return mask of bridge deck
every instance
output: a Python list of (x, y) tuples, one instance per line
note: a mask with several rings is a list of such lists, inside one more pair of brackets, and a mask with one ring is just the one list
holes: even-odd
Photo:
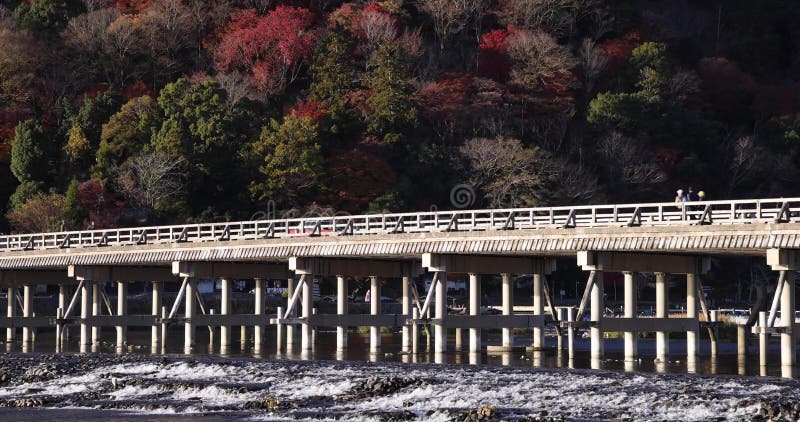
[(0, 236), (0, 269), (62, 268), (71, 265), (164, 265), (174, 261), (284, 261), (292, 256), (394, 259), (418, 259), (422, 253), (547, 256), (571, 255), (582, 250), (666, 253), (760, 255), (770, 248), (800, 248), (800, 198), (697, 202), (681, 207), (671, 203), (460, 211), (327, 217), (135, 228)]

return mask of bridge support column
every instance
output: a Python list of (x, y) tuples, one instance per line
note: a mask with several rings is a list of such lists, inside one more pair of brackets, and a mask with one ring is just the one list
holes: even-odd
[(762, 371), (764, 371), (767, 364), (768, 335), (765, 329), (767, 326), (767, 312), (761, 311), (759, 314), (758, 326), (760, 329), (758, 337), (759, 337), (759, 365)]
[[(532, 285), (533, 289), (533, 312), (534, 316), (540, 316), (544, 315), (544, 309), (543, 302), (544, 304), (543, 289), (543, 274), (537, 273), (533, 275)], [(533, 335), (532, 346), (535, 351), (543, 349), (544, 345), (544, 331), (543, 326), (535, 326), (533, 329)]]
[[(7, 316), (12, 317), (16, 316), (16, 301), (17, 287), (9, 287), (7, 290)], [(8, 327), (6, 331), (6, 340), (7, 344), (12, 344), (15, 340), (16, 328), (12, 327)]]
[(184, 348), (185, 353), (190, 353), (195, 344), (195, 324), (194, 320), (195, 312), (195, 292), (197, 288), (197, 279), (191, 276), (186, 283), (185, 296), (184, 300), (185, 304), (185, 316), (186, 320), (184, 326)]
[[(101, 300), (100, 292), (102, 287), (102, 283), (98, 282), (94, 282), (92, 285), (92, 300), (91, 304), (92, 308), (92, 316), (97, 316), (101, 315), (102, 311)], [(102, 328), (99, 326), (93, 325), (91, 329), (91, 342), (93, 346), (97, 346), (100, 344), (102, 332)]]
[[(294, 339), (295, 337), (295, 329), (293, 324), (287, 324), (285, 328), (286, 328), (286, 350), (288, 351), (292, 349), (295, 343)], [(288, 304), (293, 296), (296, 286), (296, 281), (292, 278), (287, 278), (287, 310), (288, 308)], [(291, 315), (288, 316), (291, 318), (297, 315), (296, 306), (292, 311)]]
[(737, 356), (746, 356), (747, 352), (747, 326), (743, 325), (737, 325)]
[[(56, 342), (57, 340), (57, 347), (60, 351), (64, 344), (68, 343), (69, 339), (69, 325), (58, 324), (57, 327)], [(63, 283), (59, 284), (58, 303), (58, 307), (62, 309), (62, 312), (66, 312), (68, 304), (68, 296), (69, 292), (67, 284)]]
[[(501, 273), (502, 285), (502, 315), (513, 315), (514, 298), (513, 295), (513, 282), (509, 273)], [(502, 328), (502, 349), (509, 352), (513, 347), (514, 339), (513, 328)]]
[[(265, 300), (264, 291), (265, 281), (260, 278), (256, 278), (255, 280), (254, 311), (254, 315), (264, 315), (264, 310)], [(259, 353), (263, 345), (263, 337), (265, 327), (262, 325), (255, 325), (253, 330), (254, 336), (254, 351)]]
[[(470, 275), (470, 313), (474, 315), (479, 314), (481, 294), (478, 273), (489, 274), (539, 274), (548, 273), (555, 269), (553, 260), (537, 258), (472, 256), (436, 254), (425, 253), (422, 257), (422, 266), (436, 274), (437, 280), (435, 294), (436, 298), (435, 307), (437, 323), (434, 328), (436, 336), (435, 343), (435, 352), (446, 352), (446, 335), (445, 320), (447, 312), (446, 301), (447, 272), (466, 273)], [(471, 338), (471, 352), (480, 351), (480, 328), (470, 328)]]
[[(152, 293), (151, 312), (154, 317), (159, 317), (161, 313), (162, 302), (163, 282), (157, 281), (152, 281)], [(161, 342), (161, 324), (154, 324), (151, 328), (151, 350), (153, 353), (157, 353)]]
[(301, 317), (306, 319), (306, 321), (301, 324), (301, 351), (307, 351), (312, 350), (313, 346), (312, 337), (312, 327), (307, 321), (308, 318), (312, 315), (313, 299), (313, 275), (309, 274), (302, 286), (301, 299), (302, 297), (302, 304)]
[[(220, 304), (220, 315), (227, 316), (231, 314), (231, 278), (221, 278), (220, 281), (221, 285)], [(220, 350), (225, 350), (225, 354), (230, 347), (232, 342), (231, 339), (231, 325), (228, 324), (220, 326)]]
[[(411, 311), (412, 302), (411, 291), (411, 277), (403, 276), (402, 279), (402, 312), (404, 320), (412, 318)], [(412, 343), (411, 338), (411, 327), (405, 324), (404, 322), (401, 329), (402, 333), (402, 341), (401, 343), (402, 351), (407, 352), (411, 350)]]
[[(380, 280), (374, 276), (370, 278), (371, 289), (370, 298), (370, 309), (372, 315), (380, 315), (381, 311), (381, 289)], [(377, 353), (380, 351), (381, 343), (381, 327), (377, 326), (370, 326), (370, 353)]]
[(443, 353), (447, 351), (447, 331), (446, 327), (447, 311), (447, 301), (446, 292), (447, 278), (445, 270), (438, 272), (438, 282), (435, 288), (435, 302), (434, 317), (440, 322), (434, 326), (434, 353)]
[[(690, 273), (685, 276), (687, 281), (686, 288), (686, 308), (687, 318), (692, 318), (697, 319), (697, 291), (696, 274)], [(686, 332), (687, 338), (687, 358), (693, 360), (697, 357), (699, 346), (699, 332), (696, 330), (691, 330)]]
[[(347, 279), (341, 275), (337, 275), (337, 315), (346, 315), (348, 312)], [(348, 348), (348, 326), (337, 326), (337, 350), (344, 350)]]
[[(637, 318), (637, 292), (634, 272), (625, 271), (624, 273), (624, 297), (625, 301), (624, 308), (624, 318)], [(638, 352), (637, 348), (638, 344), (638, 333), (634, 331), (624, 331), (625, 350), (624, 355), (626, 361), (633, 361)]]
[[(127, 308), (128, 302), (127, 297), (128, 287), (127, 283), (121, 282), (117, 282), (117, 316), (123, 316), (127, 314)], [(116, 329), (116, 344), (117, 352), (120, 353), (124, 351), (124, 348), (127, 341), (127, 326), (123, 325), (119, 325), (115, 327)]]
[[(469, 316), (480, 316), (481, 298), (481, 284), (480, 275), (475, 273), (469, 273)], [(469, 351), (471, 353), (480, 353), (482, 349), (481, 328), (469, 328), (469, 335), (470, 340)]]
[(276, 308), (276, 313), (279, 321), (276, 325), (276, 352), (279, 356), (281, 352), (284, 334), (284, 325), (280, 321), (284, 314), (284, 308), (280, 306)]
[[(656, 317), (660, 318), (664, 318), (668, 317), (667, 313), (668, 303), (668, 288), (666, 278), (666, 273), (660, 272), (655, 273), (656, 283)], [(668, 358), (669, 348), (669, 342), (668, 333), (663, 331), (658, 331), (656, 334), (656, 359), (661, 362), (666, 362)]]
[[(637, 311), (636, 288), (634, 273), (641, 272), (687, 274), (687, 317), (697, 319), (696, 282), (696, 274), (707, 272), (710, 262), (706, 259), (684, 255), (666, 255), (619, 252), (580, 251), (577, 256), (579, 265), (585, 270), (608, 271), (622, 271), (625, 276), (625, 318), (636, 318)], [(657, 306), (663, 309), (664, 318), (666, 317), (667, 299), (666, 275), (657, 275)], [(698, 329), (687, 331), (687, 361), (691, 369), (697, 351)], [(632, 360), (637, 352), (636, 331), (625, 331), (625, 360)], [(592, 320), (602, 321), (602, 309), (595, 309), (594, 302), (601, 303), (602, 290), (597, 292), (592, 289)], [(663, 346), (656, 352), (662, 352), (665, 357), (668, 353), (668, 334), (663, 332)], [(595, 282), (595, 286), (602, 286), (602, 277)], [(602, 336), (599, 329), (596, 337)], [(634, 322), (634, 327), (642, 325)], [(598, 351), (593, 348), (593, 354)]]
[(590, 328), (591, 352), (591, 359), (600, 359), (604, 357), (604, 340), (603, 335), (602, 322), (604, 311), (604, 282), (603, 271), (596, 270), (594, 282), (591, 292), (591, 296), (590, 300), (591, 304), (590, 317), (593, 324)]
[[(567, 330), (568, 338), (568, 358), (570, 362), (570, 368), (572, 368), (572, 362), (574, 358), (575, 346), (574, 342), (575, 338), (575, 329), (574, 325), (570, 324)], [(575, 322), (575, 318), (577, 310), (575, 307), (570, 307), (565, 309), (567, 316), (566, 320), (571, 323)]]
[[(32, 299), (33, 301), (32, 292), (32, 286), (29, 284), (25, 284), (23, 287), (23, 317), (27, 318), (32, 316)], [(22, 334), (23, 346), (29, 346), (33, 340), (32, 329), (27, 322), (23, 325)]]
[(781, 357), (782, 375), (785, 377), (793, 377), (793, 368), (796, 363), (796, 348), (794, 331), (796, 326), (795, 323), (795, 315), (796, 307), (795, 301), (796, 271), (787, 271), (780, 299), (781, 313), (781, 324), (786, 330), (780, 334), (781, 342)]
[(81, 312), (80, 335), (80, 342), (81, 352), (84, 352), (85, 348), (91, 344), (89, 338), (90, 327), (86, 319), (90, 316), (90, 288), (93, 283), (89, 280), (85, 280), (80, 292), (81, 296)]

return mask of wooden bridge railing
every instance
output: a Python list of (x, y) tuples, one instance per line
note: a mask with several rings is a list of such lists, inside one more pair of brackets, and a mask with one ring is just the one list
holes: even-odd
[(641, 226), (673, 226), (707, 224), (781, 223), (800, 221), (800, 198), (689, 202), (682, 206), (674, 203), (652, 203), (611, 205), (444, 211), (432, 212), (335, 216), (200, 224), (27, 234), (0, 236), (0, 251), (115, 246), (241, 240), (311, 236), (345, 236), (371, 234), (423, 233), (450, 231), (523, 230), (546, 228), (573, 228)]

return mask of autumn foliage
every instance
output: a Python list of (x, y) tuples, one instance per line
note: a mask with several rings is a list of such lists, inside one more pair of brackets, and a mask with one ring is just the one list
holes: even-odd
[[(420, 0), (416, 1), (216, 0), (5, 1), (0, 7), (0, 202), (6, 221), (0, 221), (0, 231), (58, 230), (62, 219), (74, 228), (245, 219), (264, 209), (320, 210), (331, 207), (348, 212), (448, 209), (452, 187), (469, 180), (476, 192), (475, 207), (671, 200), (677, 187), (701, 186), (712, 198), (795, 195), (794, 181), (800, 176), (800, 26), (800, 6), (781, 0), (754, 2), (652, 2), (584, 0)], [(68, 192), (66, 210), (59, 203)]]
[(259, 17), (252, 8), (233, 15), (230, 24), (225, 30), (214, 55), (215, 66), (219, 72), (239, 71), (248, 76), (249, 82), (253, 87), (267, 95), (279, 94), (298, 77), (301, 69), (306, 63), (313, 50), (318, 35), (312, 27), (314, 16), (308, 9), (284, 6), (280, 6), (265, 16)]

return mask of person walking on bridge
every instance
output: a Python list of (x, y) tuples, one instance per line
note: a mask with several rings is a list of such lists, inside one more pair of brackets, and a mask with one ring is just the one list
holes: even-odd
[(681, 188), (676, 191), (677, 195), (674, 201), (679, 207), (683, 207), (684, 203), (686, 202), (687, 198), (684, 194), (684, 192)]

